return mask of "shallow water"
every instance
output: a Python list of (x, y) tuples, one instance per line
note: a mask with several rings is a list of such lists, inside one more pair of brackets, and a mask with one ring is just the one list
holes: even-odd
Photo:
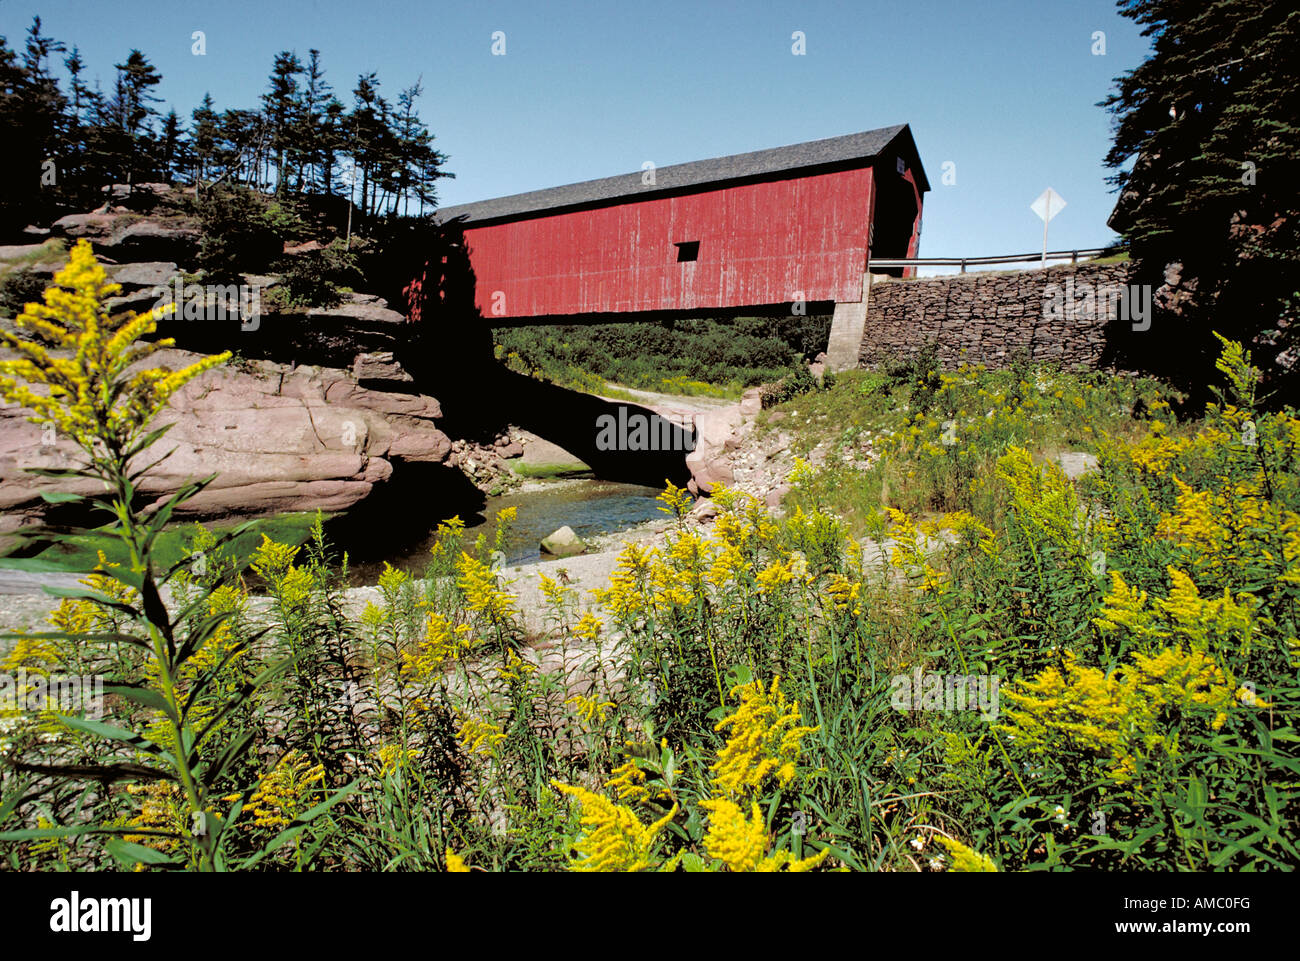
[[(541, 559), (540, 540), (566, 524), (582, 538), (617, 532), (664, 516), (658, 509), (657, 488), (592, 479), (558, 482), (527, 491), (488, 498), (482, 514), (473, 518), (463, 518), (467, 524), (465, 543), (470, 545), (482, 532), (491, 543), (496, 533), (495, 514), (506, 508), (517, 507), (517, 514), (505, 543), (506, 565), (513, 566)], [(348, 582), (355, 586), (375, 583), (386, 562), (419, 576), (423, 573), (436, 536), (431, 529), (425, 537), (383, 556), (350, 562)], [(347, 550), (347, 544), (338, 544), (338, 549)]]

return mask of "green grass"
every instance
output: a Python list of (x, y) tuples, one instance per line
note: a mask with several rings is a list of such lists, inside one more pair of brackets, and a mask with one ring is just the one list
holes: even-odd
[(604, 398), (641, 403), (645, 403), (645, 398), (632, 392), (633, 389), (658, 393), (671, 396), (705, 397), (726, 400), (738, 400), (747, 388), (738, 381), (725, 384), (714, 384), (677, 377), (665, 377), (655, 387), (639, 387), (630, 389), (608, 382), (596, 392)]
[(599, 392), (606, 381), (634, 388), (677, 394), (735, 397), (747, 387), (775, 381), (824, 349), (829, 332), (829, 316), (717, 318), (654, 322), (498, 328), (494, 333), (498, 358), (514, 371), (590, 392)]
[[(32, 556), (49, 565), (51, 570), (79, 573), (93, 569), (98, 562), (98, 551), (102, 550), (110, 563), (123, 563), (127, 558), (125, 547), (116, 536), (88, 532), (60, 538)], [(262, 540), (264, 534), (276, 542), (297, 546), (308, 540), (315, 515), (311, 513), (294, 513), (252, 520), (250, 528), (233, 538), (226, 552), (242, 568)], [(154, 556), (161, 567), (169, 567), (189, 555), (189, 542), (199, 527), (195, 522), (172, 525), (158, 537)], [(210, 530), (219, 535), (239, 526), (240, 521), (208, 525)], [(19, 544), (11, 538), (0, 546), (0, 556), (8, 556)]]
[(66, 261), (68, 257), (66, 244), (64, 240), (57, 238), (52, 238), (43, 242), (36, 250), (12, 259), (0, 260), (0, 277), (4, 276), (9, 272), (16, 270), (28, 269), (43, 264)]
[[(602, 397), (613, 400), (620, 400), (639, 403), (642, 400), (628, 390), (613, 384), (607, 383), (596, 392)], [(564, 386), (575, 386), (573, 385), (561, 385)]]
[(7, 317), (15, 316), (21, 312), (23, 304), (40, 299), (39, 295), (44, 286), (42, 281), (30, 273), (33, 268), (47, 264), (63, 264), (68, 258), (64, 241), (60, 239), (49, 239), (32, 252), (7, 260), (0, 260), (0, 316)]
[(586, 476), (591, 474), (590, 468), (581, 464), (530, 464), (519, 462), (510, 464), (512, 470), (517, 476), (528, 479), (553, 479)]
[[(1015, 367), (997, 372), (974, 366), (943, 374), (926, 359), (889, 370), (844, 372), (830, 389), (804, 394), (759, 415), (759, 431), (786, 433), (789, 452), (805, 460), (819, 444), (825, 452), (824, 466), (815, 471), (796, 471), (786, 503), (810, 511), (820, 507), (844, 518), (855, 533), (861, 533), (882, 507), (895, 507), (919, 515), (963, 509), (987, 520), (1004, 513), (1003, 488), (989, 482), (996, 462), (1012, 446), (1025, 448), (1041, 461), (1066, 450), (1099, 454), (1105, 442), (1131, 440), (1142, 434), (1178, 395), (1155, 381), (1094, 372), (1074, 373), (1043, 368)], [(866, 471), (844, 463), (845, 453), (862, 462), (870, 450), (874, 463)]]

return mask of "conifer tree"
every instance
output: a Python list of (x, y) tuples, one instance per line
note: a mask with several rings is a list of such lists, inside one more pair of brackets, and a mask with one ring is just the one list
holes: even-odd
[(297, 137), (300, 131), (299, 115), (301, 110), (297, 77), (304, 69), (297, 55), (289, 51), (281, 51), (274, 59), (268, 92), (262, 98), (269, 126), (270, 146), (275, 158), (276, 173), (275, 192), (278, 197), (284, 194), (293, 155), (298, 152)]
[[(1167, 266), (1180, 263), (1181, 310), (1166, 320), (1166, 336), (1150, 336), (1146, 361), (1197, 350), (1205, 363), (1191, 375), (1199, 378), (1218, 351), (1211, 329), (1252, 343), (1258, 361), (1277, 361), (1282, 350), (1297, 347), (1297, 310), (1300, 303), (1300, 63), (1300, 9), (1286, 0), (1119, 0), (1120, 13), (1140, 24), (1154, 42), (1151, 58), (1117, 79), (1115, 92), (1103, 103), (1115, 116), (1114, 143), (1106, 159), (1121, 194), (1110, 223), (1129, 243), (1139, 282), (1163, 285)], [(1170, 338), (1177, 338), (1179, 351), (1169, 351)], [(1170, 266), (1171, 281), (1180, 270)]]
[(192, 122), (192, 151), (193, 175), (197, 190), (201, 193), (205, 178), (215, 175), (217, 159), (217, 142), (219, 135), (219, 119), (214, 109), (214, 102), (210, 93), (206, 93), (199, 107), (194, 110), (191, 116)]
[[(6, 132), (6, 149), (0, 152), (0, 232), (13, 237), (25, 224), (101, 204), (107, 185), (158, 180), (192, 180), (201, 199), (218, 184), (273, 191), (279, 196), (338, 195), (344, 192), (343, 170), (354, 170), (361, 229), (373, 229), (378, 218), (397, 219), (434, 202), (433, 186), (446, 158), (432, 147), (433, 137), (420, 118), (416, 104), (424, 89), (419, 79), (400, 93), (394, 107), (380, 93), (377, 73), (360, 74), (350, 110), (341, 102), (326, 79), (320, 51), (312, 48), (305, 64), (290, 50), (275, 55), (267, 89), (256, 109), (229, 109), (219, 114), (209, 93), (185, 120), (175, 108), (159, 116), (161, 75), (143, 52), (135, 48), (117, 65), (105, 93), (79, 51), (45, 34), (39, 17), (34, 19), (19, 50), (0, 36), (0, 128)], [(56, 55), (63, 54), (64, 83), (52, 73)]]
[(295, 137), (298, 159), (296, 193), (320, 189), (324, 179), (323, 168), (325, 153), (325, 140), (329, 132), (326, 128), (326, 113), (334, 100), (331, 86), (325, 78), (319, 49), (311, 49), (304, 73), (305, 79), (301, 93), (301, 105)]

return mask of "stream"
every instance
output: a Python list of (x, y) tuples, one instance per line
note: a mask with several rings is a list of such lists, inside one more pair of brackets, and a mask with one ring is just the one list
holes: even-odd
[[(567, 525), (583, 538), (625, 530), (647, 521), (663, 518), (656, 497), (661, 491), (657, 488), (590, 478), (547, 482), (526, 490), (488, 498), (481, 516), (461, 518), (466, 521), (465, 544), (470, 546), (481, 532), (491, 543), (496, 533), (495, 515), (504, 508), (517, 507), (517, 515), (505, 543), (506, 565), (516, 566), (541, 560), (540, 539)], [(420, 577), (423, 573), (437, 536), (431, 529), (425, 537), (385, 556), (350, 559), (348, 582), (351, 586), (374, 585), (386, 562)], [(339, 549), (348, 549), (348, 544), (338, 544)]]

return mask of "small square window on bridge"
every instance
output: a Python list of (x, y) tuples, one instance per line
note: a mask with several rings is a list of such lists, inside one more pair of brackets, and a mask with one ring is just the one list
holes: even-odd
[(676, 242), (675, 245), (677, 249), (677, 262), (697, 261), (698, 257), (700, 241), (691, 241), (689, 242)]

